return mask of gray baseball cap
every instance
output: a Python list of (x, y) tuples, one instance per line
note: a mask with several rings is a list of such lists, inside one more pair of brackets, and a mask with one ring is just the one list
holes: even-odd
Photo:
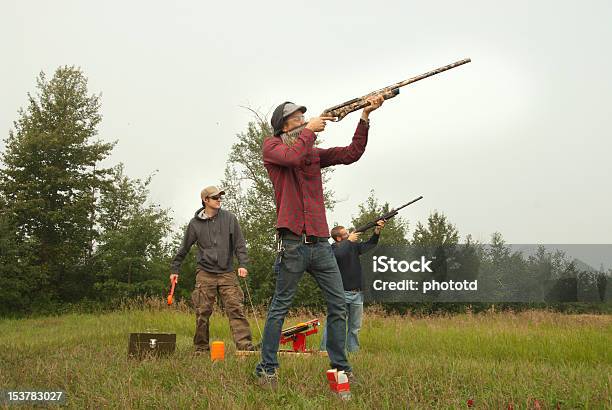
[(293, 103), (289, 102), (283, 106), (283, 118), (285, 119), (291, 115), (292, 114), (299, 110), (304, 114), (307, 110), (305, 106), (299, 106)]

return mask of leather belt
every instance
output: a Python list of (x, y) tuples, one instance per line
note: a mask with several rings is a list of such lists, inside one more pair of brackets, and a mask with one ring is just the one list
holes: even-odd
[(328, 242), (328, 237), (321, 237), (310, 235), (303, 234), (299, 236), (287, 231), (280, 231), (279, 234), (282, 239), (299, 241), (305, 244), (311, 244), (321, 242)]

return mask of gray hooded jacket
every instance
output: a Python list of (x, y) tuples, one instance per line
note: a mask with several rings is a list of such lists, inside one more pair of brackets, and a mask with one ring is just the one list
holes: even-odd
[(228, 211), (219, 208), (217, 215), (211, 218), (202, 212), (204, 208), (199, 208), (189, 223), (185, 233), (183, 241), (171, 265), (171, 273), (178, 273), (185, 257), (193, 244), (197, 241), (198, 251), (197, 266), (207, 272), (214, 273), (223, 273), (232, 271), (233, 266), (233, 255), (235, 254), (239, 262), (240, 267), (246, 267), (248, 260), (246, 244), (236, 217)]

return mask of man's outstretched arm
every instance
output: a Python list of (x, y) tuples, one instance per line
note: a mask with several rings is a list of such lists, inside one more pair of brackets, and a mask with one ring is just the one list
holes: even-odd
[(384, 100), (382, 96), (373, 96), (368, 98), (370, 104), (363, 109), (361, 118), (359, 122), (352, 141), (350, 145), (345, 147), (337, 147), (326, 149), (319, 149), (320, 164), (321, 168), (341, 164), (347, 165), (357, 161), (364, 153), (367, 142), (369, 126), (369, 114), (381, 106)]
[(365, 242), (359, 243), (359, 252), (358, 252), (360, 255), (366, 252), (367, 252), (377, 246), (379, 239), (379, 235), (378, 233), (374, 233), (367, 242)]
[(366, 242), (359, 244), (359, 253), (360, 255), (372, 249), (378, 245), (379, 239), (381, 231), (384, 227), (386, 222), (385, 220), (378, 220), (376, 223), (377, 225), (371, 238)]
[(347, 165), (359, 160), (365, 150), (367, 143), (369, 125), (364, 121), (360, 120), (350, 145), (343, 147), (336, 147), (324, 149), (318, 149), (320, 160), (320, 164), (321, 168), (342, 164)]

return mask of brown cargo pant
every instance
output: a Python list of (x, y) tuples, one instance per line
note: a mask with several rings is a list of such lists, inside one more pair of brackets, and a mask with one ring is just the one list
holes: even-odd
[(209, 319), (215, 303), (218, 289), (229, 322), (234, 342), (238, 350), (253, 350), (250, 327), (244, 313), (243, 304), (244, 294), (239, 285), (236, 273), (232, 272), (222, 273), (211, 273), (198, 269), (196, 273), (196, 286), (192, 294), (192, 301), (196, 311), (196, 329), (194, 339), (195, 350), (209, 350)]

